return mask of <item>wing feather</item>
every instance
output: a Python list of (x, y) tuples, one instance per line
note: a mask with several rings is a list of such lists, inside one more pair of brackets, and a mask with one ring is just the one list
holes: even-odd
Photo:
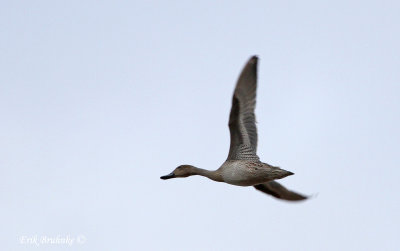
[(228, 156), (228, 160), (259, 160), (259, 159), (256, 153), (257, 149), (257, 130), (255, 122), (255, 113), (254, 113), (256, 101), (257, 77), (257, 64), (258, 58), (254, 56), (249, 59), (249, 60), (243, 69), (238, 79), (232, 100), (232, 106), (230, 114), (229, 123), (231, 142)]
[(260, 191), (273, 196), (279, 199), (291, 201), (298, 201), (307, 199), (308, 197), (303, 195), (287, 189), (276, 181), (269, 181), (271, 182), (264, 183), (257, 185), (253, 186)]

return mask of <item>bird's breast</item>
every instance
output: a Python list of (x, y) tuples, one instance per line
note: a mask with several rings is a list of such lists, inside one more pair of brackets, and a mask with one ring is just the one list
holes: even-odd
[(221, 167), (221, 172), (222, 178), (226, 183), (234, 185), (243, 186), (252, 186), (258, 184), (263, 183), (268, 181), (268, 175), (266, 175), (265, 168), (262, 163), (253, 162), (231, 161), (226, 161)]

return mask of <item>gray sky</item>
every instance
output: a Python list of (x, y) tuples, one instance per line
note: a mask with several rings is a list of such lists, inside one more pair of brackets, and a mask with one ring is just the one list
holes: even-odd
[[(396, 1), (208, 1), (146, 1), (5, 1), (0, 10), (0, 198), (1, 244), (4, 250), (39, 250), (34, 244), (20, 243), (23, 237), (84, 237), (84, 243), (70, 245), (44, 244), (38, 248), (42, 250), (399, 250), (400, 199), (399, 171), (400, 113), (400, 4)], [(285, 203), (252, 189), (213, 182), (202, 177), (163, 181), (158, 178), (181, 164), (191, 164), (208, 169), (217, 169), (227, 157), (229, 145), (228, 118), (235, 81), (246, 60), (253, 54), (260, 56), (258, 97), (256, 111), (259, 139), (258, 154), (264, 162), (280, 166), (297, 174), (281, 180), (285, 186), (301, 193), (318, 196), (303, 203)]]

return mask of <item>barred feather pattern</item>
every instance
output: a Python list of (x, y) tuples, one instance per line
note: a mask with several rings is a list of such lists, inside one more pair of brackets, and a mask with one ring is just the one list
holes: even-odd
[(257, 131), (254, 111), (256, 102), (257, 76), (257, 63), (258, 59), (254, 55), (245, 66), (240, 75), (232, 99), (232, 106), (229, 120), (229, 124), (231, 139), (230, 150), (228, 156), (228, 160), (252, 160), (259, 161), (259, 158), (256, 153), (257, 149)]

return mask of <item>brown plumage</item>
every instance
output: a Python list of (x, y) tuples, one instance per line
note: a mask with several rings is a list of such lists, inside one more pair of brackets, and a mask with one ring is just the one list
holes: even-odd
[(238, 79), (232, 100), (232, 106), (229, 118), (230, 140), (230, 147), (228, 157), (219, 169), (212, 171), (207, 170), (188, 165), (182, 165), (178, 167), (171, 173), (160, 178), (165, 179), (184, 177), (195, 175), (200, 175), (211, 179), (218, 182), (223, 182), (234, 185), (243, 186), (253, 186), (258, 190), (282, 200), (293, 201), (303, 200), (308, 197), (289, 190), (273, 180), (283, 178), (293, 174), (293, 173), (271, 165), (261, 162), (257, 154), (257, 141), (258, 139), (254, 113), (256, 101), (257, 77), (257, 67), (258, 57), (252, 56), (243, 69)]

